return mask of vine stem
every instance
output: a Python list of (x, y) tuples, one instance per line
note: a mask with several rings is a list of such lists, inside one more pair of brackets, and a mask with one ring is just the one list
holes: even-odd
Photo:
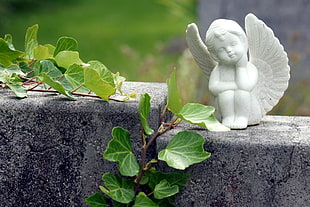
[[(180, 122), (179, 118), (174, 118), (169, 124), (161, 123), (161, 125), (156, 132), (144, 146), (143, 144), (142, 158), (141, 162), (142, 168), (139, 174), (135, 180), (134, 192), (137, 193), (140, 185), (140, 182), (146, 171), (147, 171), (155, 165), (157, 163), (150, 164), (148, 167), (146, 161), (147, 150), (156, 139), (156, 138), (165, 133), (179, 124)], [(163, 130), (161, 130), (163, 126), (168, 126)]]
[(37, 87), (43, 83), (43, 81), (38, 82), (35, 86), (31, 87), (33, 88), (28, 89), (28, 91), (34, 91), (36, 87)]
[[(45, 89), (35, 89), (37, 86), (34, 87), (29, 89), (27, 89), (27, 91), (38, 92), (48, 92), (59, 93), (59, 92), (55, 90)], [(83, 93), (71, 92), (72, 94), (73, 95), (86, 97), (99, 98), (101, 98), (97, 95), (93, 94), (90, 94), (86, 93), (88, 94)], [(115, 101), (120, 102), (120, 100), (111, 98), (108, 99), (111, 100)]]
[[(33, 60), (29, 63), (28, 67), (32, 67), (37, 61), (38, 60)], [(29, 71), (32, 72), (30, 74), (33, 72)]]
[(80, 89), (81, 87), (85, 85), (85, 83), (83, 83), (78, 86), (78, 87), (71, 91), (71, 93), (73, 93)]

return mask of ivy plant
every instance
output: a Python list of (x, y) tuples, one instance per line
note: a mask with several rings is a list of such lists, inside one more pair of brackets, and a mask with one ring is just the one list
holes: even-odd
[[(113, 139), (109, 142), (103, 157), (107, 160), (118, 163), (119, 174), (105, 173), (102, 177), (103, 185), (98, 187), (102, 193), (96, 193), (85, 199), (86, 203), (92, 207), (105, 207), (111, 203), (115, 206), (122, 207), (143, 207), (172, 206), (176, 195), (185, 185), (189, 177), (189, 173), (167, 173), (158, 171), (155, 166), (160, 161), (165, 162), (171, 167), (179, 170), (183, 170), (194, 164), (206, 160), (211, 154), (205, 151), (203, 147), (205, 140), (201, 135), (191, 131), (182, 131), (175, 135), (164, 149), (160, 151), (156, 157), (149, 160), (147, 154), (150, 147), (158, 137), (176, 126), (183, 120), (206, 128), (211, 131), (225, 131), (229, 129), (219, 123), (213, 114), (215, 110), (213, 107), (194, 103), (183, 104), (179, 96), (176, 84), (176, 73), (175, 70), (167, 81), (168, 89), (167, 104), (162, 114), (158, 129), (154, 130), (149, 126), (148, 121), (151, 106), (150, 102), (151, 98), (147, 93), (141, 94), (138, 111), (142, 127), (142, 137), (141, 141), (142, 151), (141, 159), (138, 161), (133, 151), (129, 131), (120, 127), (115, 127), (112, 131)], [(100, 98), (107, 101), (111, 100), (124, 101), (135, 97), (135, 93), (127, 95), (120, 89), (125, 79), (118, 73), (113, 73), (103, 64), (96, 60), (85, 62), (80, 58), (77, 41), (70, 37), (60, 37), (55, 46), (51, 44), (39, 44), (37, 37), (39, 25), (35, 25), (27, 29), (25, 37), (24, 51), (15, 49), (12, 36), (8, 34), (0, 39), (0, 85), (4, 88), (10, 88), (18, 98), (26, 98), (29, 91), (48, 92), (55, 92), (74, 100), (78, 96), (88, 96)], [(163, 121), (167, 111), (171, 111), (175, 116), (167, 123)], [(112, 98), (118, 92), (122, 98), (118, 99)]]
[(121, 95), (118, 101), (124, 101), (135, 97), (135, 92), (129, 95), (122, 92), (121, 88), (122, 84), (126, 79), (118, 73), (114, 74), (103, 64), (99, 61), (95, 60), (85, 62), (81, 60), (78, 50), (78, 43), (73, 37), (63, 37), (59, 38), (55, 46), (51, 44), (39, 44), (37, 37), (38, 29), (38, 25), (34, 25), (27, 29), (25, 37), (24, 52), (14, 48), (12, 35), (8, 34), (3, 37), (5, 38), (0, 38), (0, 83), (2, 87), (11, 89), (15, 93), (18, 98), (27, 98), (27, 91), (54, 92), (59, 93), (71, 99), (76, 99), (76, 96), (88, 96), (101, 98), (107, 101), (116, 99), (111, 97), (117, 93)]
[[(120, 127), (113, 128), (112, 133), (113, 139), (109, 142), (106, 150), (103, 155), (104, 159), (118, 163), (119, 174), (112, 174), (108, 172), (102, 176), (103, 185), (99, 187), (102, 193), (97, 192), (85, 199), (86, 203), (92, 207), (108, 207), (110, 202), (114, 206), (123, 207), (157, 207), (164, 206), (173, 207), (175, 196), (185, 185), (190, 176), (188, 173), (167, 173), (158, 171), (155, 166), (160, 161), (166, 162), (168, 166), (179, 170), (183, 170), (196, 163), (200, 163), (210, 157), (210, 153), (205, 151), (203, 147), (205, 140), (201, 135), (192, 131), (181, 131), (172, 138), (165, 148), (158, 153), (157, 157), (148, 159), (147, 153), (152, 143), (160, 136), (176, 126), (183, 120), (206, 128), (211, 131), (225, 131), (230, 130), (218, 122), (214, 115), (214, 107), (193, 103), (183, 104), (179, 96), (176, 84), (176, 73), (175, 70), (167, 81), (168, 89), (167, 104), (161, 116), (160, 125), (157, 130), (151, 129), (148, 123), (148, 119), (150, 111), (150, 101), (151, 97), (146, 93), (140, 95), (140, 99), (138, 111), (143, 131), (141, 140), (142, 152), (140, 163), (133, 152), (131, 143), (130, 132)], [(170, 122), (166, 123), (162, 121), (167, 110), (171, 111), (174, 115)]]

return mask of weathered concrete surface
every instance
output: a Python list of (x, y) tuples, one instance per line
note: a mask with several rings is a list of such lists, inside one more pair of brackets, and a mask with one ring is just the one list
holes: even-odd
[[(182, 192), (177, 198), (177, 204), (180, 206), (188, 206), (201, 207), (203, 206), (214, 207), (299, 207), (310, 206), (310, 117), (294, 117), (266, 116), (260, 125), (250, 127), (245, 130), (235, 130), (228, 132), (223, 132), (217, 133), (199, 129), (193, 125), (186, 124), (171, 131), (158, 139), (157, 144), (158, 149), (163, 148), (171, 137), (178, 132), (182, 130), (193, 130), (200, 134), (206, 138), (205, 150), (211, 152), (213, 156), (202, 163), (195, 165), (185, 170), (191, 174), (190, 181)], [(168, 171), (172, 169), (162, 164), (163, 171)]]
[[(120, 126), (131, 131), (135, 150), (139, 149), (140, 131), (141, 127), (138, 114), (138, 100), (134, 100), (123, 103), (111, 101), (108, 103), (102, 100), (90, 98), (79, 98), (75, 101), (71, 101), (60, 95), (41, 93), (31, 93), (28, 98), (22, 100), (15, 98), (14, 94), (5, 90), (0, 90), (0, 206), (11, 207), (21, 206), (26, 207), (35, 207), (58, 206), (64, 207), (73, 206), (86, 206), (83, 199), (97, 191), (101, 181), (102, 173), (115, 171), (116, 165), (111, 162), (103, 160), (102, 156), (111, 137), (111, 131), (113, 127)], [(166, 92), (166, 84), (154, 83), (127, 83), (123, 86), (125, 92), (149, 93), (152, 98), (151, 105), (150, 125), (154, 128), (158, 127), (160, 112), (165, 103)]]

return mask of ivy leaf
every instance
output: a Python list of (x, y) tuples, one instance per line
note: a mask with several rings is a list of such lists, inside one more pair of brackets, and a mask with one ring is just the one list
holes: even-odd
[(55, 48), (55, 46), (50, 44), (44, 44), (46, 45), (43, 45), (49, 49), (49, 52), (50, 54), (54, 54)]
[(37, 34), (39, 26), (37, 24), (30, 27), (28, 28), (26, 32), (25, 41), (25, 57), (29, 59), (33, 59), (34, 57), (34, 49), (38, 44), (37, 38)]
[(34, 59), (38, 60), (49, 59), (47, 58), (51, 58), (54, 56), (50, 53), (50, 49), (48, 47), (41, 45), (37, 45), (39, 46), (34, 47)]
[[(71, 86), (73, 90), (74, 89), (78, 87), (83, 84), (84, 84), (84, 68), (81, 66), (77, 64), (74, 64), (70, 66), (69, 67), (64, 74), (65, 76), (65, 77)], [(79, 91), (77, 92), (86, 93), (90, 90), (87, 87), (83, 86), (77, 90)]]
[(135, 195), (133, 188), (134, 184), (135, 183), (131, 180), (127, 180), (122, 178), (117, 175), (109, 173), (105, 173), (102, 177), (102, 179), (104, 182), (105, 187), (101, 186), (99, 187), (102, 191), (103, 192), (114, 200), (121, 203), (126, 204), (130, 202), (134, 199)]
[(114, 94), (115, 94), (115, 88), (104, 80), (96, 70), (90, 67), (86, 67), (85, 69), (84, 67), (84, 79), (85, 85), (97, 95), (103, 99), (107, 101), (109, 101), (109, 97)]
[(106, 199), (104, 195), (100, 193), (96, 193), (92, 195), (85, 199), (85, 202), (91, 207), (108, 207), (108, 205)]
[(179, 191), (179, 187), (176, 185), (170, 185), (167, 180), (163, 179), (165, 180), (160, 181), (160, 183), (155, 186), (154, 193), (154, 197), (157, 199), (161, 199), (169, 197), (178, 193)]
[(16, 83), (6, 83), (6, 84), (15, 94), (18, 98), (26, 98), (27, 96), (27, 92), (25, 88), (20, 84)]
[(19, 51), (13, 50), (9, 47), (9, 45), (4, 39), (0, 38), (0, 64), (1, 64), (5, 67), (10, 66), (8, 65), (12, 64), (12, 61), (16, 59), (22, 55), (23, 55), (23, 53)]
[(153, 172), (149, 175), (150, 179), (149, 183), (148, 184), (151, 189), (154, 190), (156, 185), (160, 183), (161, 180), (167, 180), (170, 185), (176, 185), (179, 187), (180, 191), (185, 185), (190, 176), (190, 174), (188, 173), (165, 173), (158, 171), (154, 171), (156, 172)]
[(89, 61), (88, 64), (89, 64), (91, 68), (95, 69), (99, 74), (101, 77), (103, 81), (112, 86), (115, 87), (114, 78), (113, 73), (109, 70), (108, 70), (106, 66), (99, 61)]
[(14, 65), (11, 65), (6, 68), (4, 68), (0, 66), (0, 82), (4, 83), (15, 93), (18, 98), (23, 98), (27, 97), (27, 92), (23, 85), (22, 84), (23, 80), (18, 76), (20, 75), (24, 75), (24, 73), (23, 73), (18, 65), (12, 64)]
[(144, 192), (140, 192), (136, 197), (135, 203), (134, 203), (133, 207), (157, 207), (159, 206), (155, 203), (149, 198), (148, 198)]
[(191, 103), (187, 104), (181, 109), (177, 115), (181, 119), (186, 121), (203, 127), (208, 129), (210, 131), (229, 131), (230, 129), (220, 123), (213, 114), (215, 110), (214, 107), (210, 106), (206, 106), (201, 104), (200, 104)]
[(182, 102), (181, 98), (180, 98), (176, 82), (176, 70), (174, 70), (170, 76), (170, 77), (167, 81), (168, 88), (167, 105), (168, 108), (172, 113), (177, 114), (181, 109), (183, 105)]
[(122, 85), (125, 81), (126, 79), (126, 78), (122, 76), (121, 76), (119, 72), (115, 73), (117, 74), (113, 74), (114, 81), (115, 83), (116, 90), (117, 90), (122, 94), (124, 94), (122, 90), (121, 91)]
[(72, 99), (76, 99), (75, 98), (71, 93), (69, 90), (65, 89), (63, 85), (58, 81), (53, 80), (53, 79), (44, 72), (42, 74), (41, 72), (41, 77), (43, 77), (43, 82), (45, 83), (57, 91), (61, 94), (62, 94)]
[[(5, 83), (9, 82), (9, 77), (5, 71), (0, 71), (0, 82)], [(1, 69), (1, 65), (0, 67)]]
[(147, 135), (150, 135), (154, 133), (154, 130), (149, 127), (148, 120), (149, 115), (150, 111), (150, 98), (149, 94), (145, 93), (140, 95), (139, 110), (139, 114), (140, 120), (142, 124), (144, 130)]
[[(5, 70), (8, 75), (9, 76), (13, 76), (13, 74), (20, 75), (25, 75), (24, 72), (22, 72), (21, 68), (17, 65), (15, 64), (11, 64), (13, 65), (8, 66)], [(22, 82), (22, 81), (23, 80), (19, 81)]]
[(194, 132), (188, 131), (182, 131), (175, 135), (171, 140), (165, 149), (159, 152), (158, 156), (159, 160), (165, 161), (169, 166), (178, 169), (183, 170), (189, 166), (193, 164), (201, 162), (210, 157), (210, 153), (204, 151), (203, 146), (205, 139), (200, 135)]
[(69, 37), (62, 37), (58, 39), (56, 46), (56, 48), (54, 52), (54, 58), (59, 52), (64, 51), (77, 51), (78, 49), (78, 45), (77, 41), (73, 38)]
[(76, 51), (60, 51), (55, 57), (56, 62), (58, 66), (62, 67), (67, 69), (70, 65), (75, 64), (81, 64), (83, 63), (81, 59), (79, 57), (79, 53)]
[(170, 197), (168, 198), (160, 199), (157, 200), (156, 198), (155, 202), (160, 206), (169, 207), (177, 207), (171, 203), (175, 201), (169, 198), (172, 198)]
[(49, 60), (43, 60), (36, 62), (33, 68), (35, 72), (35, 75), (40, 76), (41, 73), (45, 73), (54, 80), (57, 80), (61, 75), (62, 77), (62, 72)]
[(8, 46), (11, 50), (15, 50), (15, 48), (13, 44), (13, 38), (11, 34), (6, 34), (4, 38), (5, 41), (7, 42)]
[(108, 144), (108, 146), (104, 154), (104, 158), (110, 161), (118, 162), (119, 164), (119, 169), (120, 173), (124, 176), (134, 176), (138, 174), (139, 172), (139, 166), (135, 156), (132, 151), (132, 147), (131, 144), (129, 131), (126, 130), (120, 127), (117, 127), (113, 128), (112, 133), (113, 138)]
[(112, 204), (114, 204), (111, 206), (116, 207), (130, 207), (130, 202), (129, 204), (125, 204), (118, 202), (114, 200), (112, 200)]

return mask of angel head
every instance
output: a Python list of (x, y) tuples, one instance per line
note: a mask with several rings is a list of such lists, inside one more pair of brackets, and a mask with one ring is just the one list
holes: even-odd
[(239, 61), (241, 57), (247, 54), (248, 47), (247, 42), (247, 38), (245, 33), (238, 23), (232, 20), (222, 19), (218, 19), (212, 23), (207, 31), (206, 36), (206, 44), (209, 51), (211, 55), (214, 60), (220, 63), (235, 64)]

